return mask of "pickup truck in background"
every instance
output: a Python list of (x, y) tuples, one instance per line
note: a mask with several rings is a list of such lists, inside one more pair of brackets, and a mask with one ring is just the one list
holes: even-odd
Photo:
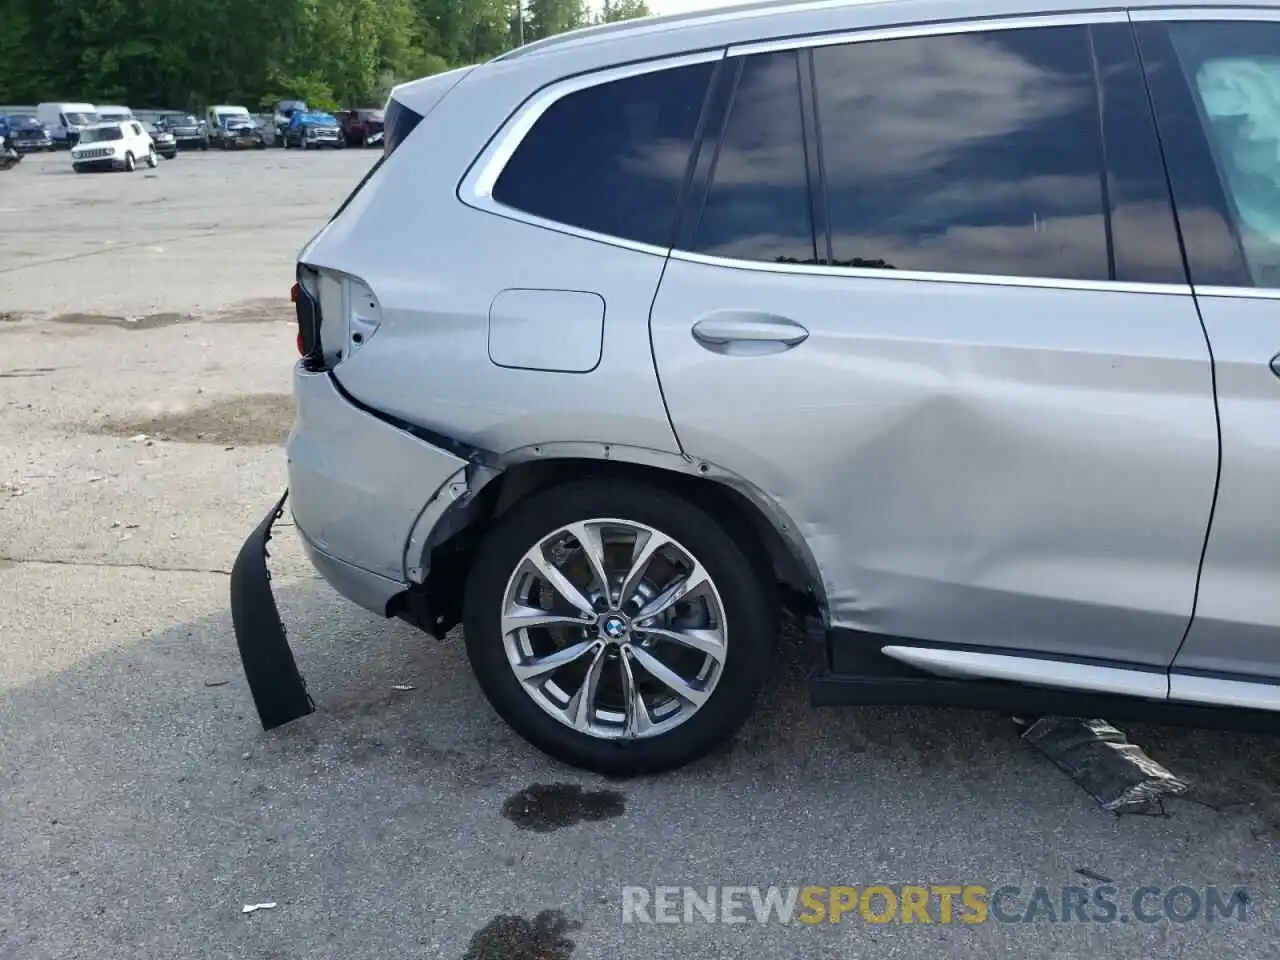
[(306, 114), (309, 110), (308, 104), (301, 100), (279, 100), (273, 108), (274, 144), (278, 146), (284, 146), (285, 134), (295, 113)]
[(341, 112), (337, 115), (346, 145), (360, 147), (381, 146), (383, 137), (384, 121), (384, 110), (374, 108), (359, 108)]

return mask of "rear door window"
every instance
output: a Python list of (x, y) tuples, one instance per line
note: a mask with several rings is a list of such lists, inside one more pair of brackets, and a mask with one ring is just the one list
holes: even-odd
[(677, 204), (704, 99), (715, 66), (711, 62), (654, 71), (611, 81), (573, 92), (551, 104), (520, 143), (494, 185), (493, 197), (498, 203), (550, 221), (605, 235), (663, 247), (670, 245)]
[(703, 151), (712, 150), (709, 193), (693, 232), (693, 251), (726, 258), (783, 263), (813, 263), (817, 257), (811, 212), (802, 116), (802, 89), (799, 80), (800, 60), (795, 50), (751, 56), (729, 66), (728, 112), (719, 145), (704, 144)]
[(819, 48), (812, 52), (834, 264), (840, 266), (1019, 277), (1107, 280), (1113, 278), (1104, 199), (1104, 170), (1095, 74), (1087, 28), (1071, 26), (885, 40)]

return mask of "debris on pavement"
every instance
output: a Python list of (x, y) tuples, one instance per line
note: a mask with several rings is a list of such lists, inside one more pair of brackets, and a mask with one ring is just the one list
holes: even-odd
[(1022, 737), (1066, 773), (1098, 802), (1104, 810), (1120, 813), (1144, 811), (1165, 797), (1181, 795), (1190, 785), (1150, 758), (1137, 746), (1130, 743), (1122, 732), (1103, 720), (1062, 717), (1043, 717), (1028, 726)]
[(403, 692), (412, 691), (416, 688), (411, 685), (398, 684), (392, 686), (392, 690)]
[(1111, 878), (1087, 867), (1076, 868), (1076, 873), (1085, 878), (1096, 882), (1110, 884), (1116, 882)]
[(224, 679), (218, 680), (206, 680), (203, 684), (207, 687), (218, 687), (228, 685), (231, 681)]
[(266, 909), (273, 909), (277, 907), (277, 902), (265, 902), (254, 904), (245, 904), (242, 908), (242, 913), (247, 914)]

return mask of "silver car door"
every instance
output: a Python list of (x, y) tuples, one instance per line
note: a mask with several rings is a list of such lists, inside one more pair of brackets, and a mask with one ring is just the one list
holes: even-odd
[(1213, 350), (1222, 447), (1219, 488), (1200, 579), (1194, 621), (1172, 668), (1170, 697), (1199, 702), (1280, 709), (1280, 359), (1280, 208), (1275, 199), (1280, 193), (1280, 13), (1209, 11), (1145, 12), (1136, 24), (1164, 143), (1198, 305)]
[[(832, 626), (877, 634), (1132, 664), (1160, 674), (1156, 692), (1188, 626), (1216, 477), (1217, 440), (1208, 349), (1188, 288), (1132, 35), (1123, 14), (1101, 13), (1037, 28), (971, 25), (820, 39), (811, 48), (731, 50), (741, 64), (719, 145), (703, 143), (679, 236), (651, 311), (652, 345), (673, 425), (685, 452), (739, 474), (775, 500), (820, 564)], [(1099, 110), (1097, 86), (1107, 87), (1107, 110)]]

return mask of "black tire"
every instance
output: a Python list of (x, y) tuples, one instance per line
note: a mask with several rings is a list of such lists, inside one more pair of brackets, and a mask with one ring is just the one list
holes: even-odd
[[(732, 738), (751, 713), (758, 692), (771, 667), (781, 611), (774, 581), (766, 565), (725, 532), (725, 526), (705, 511), (671, 493), (631, 481), (586, 480), (567, 484), (533, 495), (497, 520), (478, 549), (466, 583), (464, 620), (466, 650), (480, 686), (497, 713), (527, 742), (567, 764), (606, 775), (646, 775), (673, 769), (703, 757)], [(513, 672), (504, 649), (500, 617), (505, 590), (525, 551), (560, 527), (578, 520), (603, 517), (639, 522), (672, 535), (704, 566), (719, 592), (729, 630), (724, 668), (712, 695), (691, 717), (664, 734), (629, 740), (599, 738), (575, 730), (549, 715), (527, 694)]]
[(130, 173), (134, 172), (136, 169), (136, 161), (132, 152), (127, 152), (124, 161), (124, 171)]
[(208, 141), (201, 141), (199, 148), (202, 152), (207, 151), (209, 146)]
[(146, 160), (146, 164), (149, 168), (154, 169), (158, 166), (158, 161), (159, 159), (156, 151), (153, 147), (148, 149), (148, 155)]

